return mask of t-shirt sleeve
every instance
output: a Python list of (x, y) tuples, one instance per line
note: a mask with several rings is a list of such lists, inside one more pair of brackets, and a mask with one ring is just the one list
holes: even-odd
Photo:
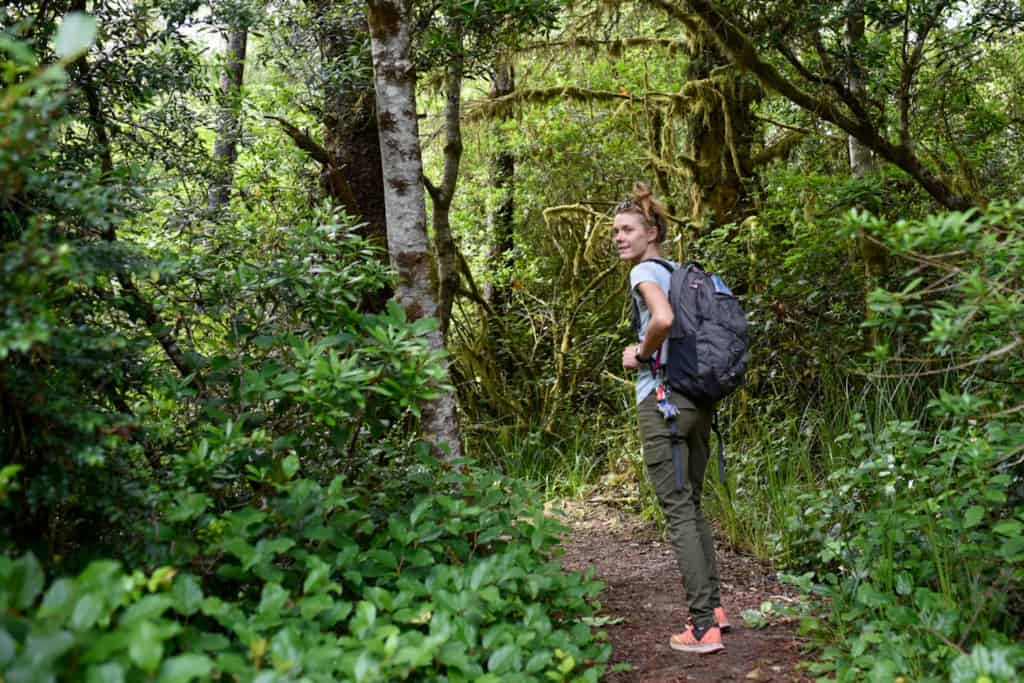
[(630, 273), (630, 286), (631, 290), (635, 290), (637, 286), (643, 282), (649, 281), (659, 283), (656, 269), (661, 268), (658, 264), (650, 262), (643, 262), (633, 267)]

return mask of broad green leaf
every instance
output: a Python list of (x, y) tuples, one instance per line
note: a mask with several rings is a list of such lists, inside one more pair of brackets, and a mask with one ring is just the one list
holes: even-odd
[(43, 588), (45, 579), (41, 565), (33, 553), (28, 552), (13, 563), (13, 574), (14, 580), (12, 585), (16, 587), (15, 598), (15, 606), (21, 609), (27, 609), (33, 604)]
[(965, 527), (970, 528), (978, 525), (984, 517), (985, 513), (985, 509), (980, 506), (975, 505), (970, 507), (965, 513), (964, 520)]
[(360, 683), (367, 680), (374, 680), (379, 669), (378, 664), (369, 652), (364, 651), (360, 654), (355, 663), (354, 672), (356, 683)]
[(40, 669), (48, 666), (59, 658), (73, 646), (74, 638), (72, 634), (63, 630), (50, 633), (29, 635), (26, 640), (24, 648), (24, 656), (33, 668)]
[(53, 583), (47, 591), (39, 610), (38, 615), (41, 618), (46, 618), (65, 611), (71, 607), (71, 600), (73, 596), (73, 584), (71, 580), (66, 578), (61, 578)]
[(163, 614), (172, 604), (172, 600), (169, 596), (162, 594), (150, 595), (144, 597), (132, 605), (121, 615), (120, 620), (121, 626), (129, 626), (139, 622), (157, 618)]
[(273, 615), (277, 615), (287, 602), (290, 596), (289, 592), (277, 583), (269, 583), (264, 585), (258, 610), (259, 614)]
[(196, 578), (190, 573), (177, 575), (171, 591), (175, 609), (180, 613), (186, 616), (190, 616), (198, 611), (203, 600), (202, 590)]
[(94, 593), (86, 593), (77, 601), (69, 624), (72, 629), (79, 631), (90, 629), (103, 614), (104, 602), (100, 596)]
[(493, 673), (501, 673), (510, 667), (517, 653), (516, 647), (510, 643), (499, 648), (492, 653), (488, 660), (487, 669)]
[(0, 667), (5, 667), (8, 663), (12, 661), (15, 655), (17, 645), (15, 641), (5, 629), (0, 629)]
[(145, 621), (140, 624), (136, 630), (129, 649), (129, 655), (132, 661), (143, 670), (150, 673), (155, 672), (163, 655), (163, 645), (160, 641), (156, 627), (152, 623)]
[(998, 534), (1009, 537), (1020, 536), (1024, 530), (1024, 524), (1016, 520), (1004, 520), (994, 525), (993, 531)]
[(295, 455), (291, 455), (282, 460), (282, 470), (286, 479), (291, 479), (298, 471), (300, 467), (300, 459)]
[(201, 679), (210, 675), (214, 664), (207, 655), (190, 654), (184, 654), (166, 660), (161, 667), (158, 683), (188, 683), (197, 678)]
[(103, 634), (93, 642), (83, 656), (83, 661), (90, 663), (100, 663), (110, 660), (115, 653), (123, 652), (128, 649), (134, 636), (134, 632), (126, 629), (116, 629)]
[(125, 674), (123, 666), (115, 661), (88, 668), (87, 683), (124, 683), (125, 679)]

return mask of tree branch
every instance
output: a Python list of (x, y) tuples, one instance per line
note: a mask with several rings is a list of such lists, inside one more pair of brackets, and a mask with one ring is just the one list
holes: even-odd
[(690, 99), (684, 94), (672, 93), (649, 92), (635, 95), (624, 90), (618, 92), (583, 88), (572, 86), (558, 86), (547, 88), (518, 90), (511, 94), (496, 98), (474, 102), (468, 108), (466, 119), (473, 121), (485, 118), (491, 118), (505, 114), (512, 108), (519, 104), (543, 104), (556, 100), (569, 100), (581, 102), (607, 102), (644, 100), (680, 103), (686, 104)]
[[(973, 206), (971, 200), (955, 193), (943, 180), (927, 169), (911, 151), (894, 144), (882, 137), (878, 130), (866, 120), (851, 118), (833, 102), (825, 98), (816, 97), (801, 89), (783, 76), (775, 67), (761, 59), (751, 40), (736, 27), (712, 0), (688, 0), (689, 4), (706, 24), (723, 49), (738, 66), (754, 74), (766, 88), (774, 90), (799, 106), (846, 131), (882, 157), (900, 167), (912, 177), (940, 204), (949, 209), (964, 210)], [(648, 0), (674, 18), (685, 13), (669, 0)]]
[(664, 48), (672, 52), (687, 48), (684, 41), (670, 39), (647, 37), (640, 37), (610, 40), (603, 40), (577, 37), (566, 40), (541, 43), (533, 43), (520, 48), (520, 52), (543, 50), (557, 48), (589, 48), (593, 49), (600, 48), (606, 49), (609, 54), (615, 56), (621, 54), (624, 48), (639, 47), (653, 47)]
[(331, 166), (330, 156), (325, 148), (314, 140), (308, 133), (301, 130), (296, 126), (285, 119), (277, 116), (269, 115), (264, 115), (265, 119), (276, 121), (295, 143), (298, 148), (306, 152), (315, 160), (325, 166)]
[(785, 158), (799, 142), (803, 140), (807, 133), (800, 131), (790, 131), (779, 137), (773, 144), (767, 146), (759, 153), (751, 159), (751, 165), (755, 167), (764, 165), (774, 160)]
[(326, 185), (332, 197), (339, 199), (347, 212), (354, 217), (362, 215), (358, 202), (348, 180), (341, 169), (334, 164), (329, 152), (306, 132), (281, 117), (265, 114), (263, 118), (278, 122), (284, 131), (295, 143), (298, 148), (306, 152), (312, 158), (322, 165), (323, 181)]

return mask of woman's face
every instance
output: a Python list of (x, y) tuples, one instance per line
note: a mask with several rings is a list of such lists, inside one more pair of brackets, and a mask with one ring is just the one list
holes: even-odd
[(613, 240), (619, 256), (623, 261), (638, 261), (646, 255), (650, 246), (655, 243), (657, 236), (657, 230), (652, 227), (648, 227), (643, 217), (637, 213), (627, 212), (615, 216), (613, 227)]

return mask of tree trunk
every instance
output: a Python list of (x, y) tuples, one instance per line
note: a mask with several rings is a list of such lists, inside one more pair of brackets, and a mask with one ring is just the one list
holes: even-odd
[[(492, 242), (488, 254), (488, 263), (493, 272), (513, 268), (514, 226), (515, 157), (511, 151), (502, 124), (512, 115), (508, 110), (498, 115), (492, 125), (491, 141), (495, 148), (490, 165), (490, 184), (495, 197), (495, 206), (488, 215), (488, 226)], [(512, 94), (515, 90), (514, 69), (510, 61), (498, 60), (489, 97), (495, 99)], [(497, 285), (492, 277), (485, 283), (484, 298), (499, 312), (505, 309), (510, 299), (510, 284), (503, 278), (501, 287)]]
[(687, 136), (685, 154), (694, 161), (691, 195), (691, 219), (705, 229), (729, 223), (738, 223), (749, 215), (754, 205), (747, 183), (752, 174), (751, 147), (755, 127), (751, 107), (760, 96), (760, 90), (740, 74), (727, 72), (712, 78), (712, 74), (728, 63), (710, 33), (702, 30), (692, 39), (687, 72), (687, 82), (701, 84), (695, 88), (697, 104), (689, 109), (685, 118)]
[[(422, 164), (415, 96), (416, 72), (410, 57), (411, 41), (411, 0), (368, 0), (382, 167), (384, 179), (387, 234), (391, 262), (398, 275), (395, 298), (405, 311), (410, 321), (437, 315), (436, 279), (427, 236)], [(422, 426), (426, 436), (436, 444), (447, 443), (452, 457), (462, 456), (454, 394), (445, 391), (440, 397), (424, 405)], [(437, 329), (429, 334), (430, 346), (436, 350), (444, 351), (442, 333)], [(443, 362), (446, 377), (449, 363), (446, 356)]]
[[(852, 0), (847, 18), (847, 31), (846, 35), (847, 49), (849, 56), (847, 65), (848, 81), (848, 87), (852, 95), (861, 102), (866, 99), (865, 75), (860, 68), (854, 55), (865, 34), (864, 0)], [(874, 170), (875, 165), (870, 148), (865, 145), (855, 136), (851, 134), (848, 138), (848, 147), (851, 173), (856, 178), (861, 179)]]
[[(330, 85), (324, 94), (322, 121), (326, 163), (322, 164), (321, 182), (325, 193), (352, 215), (360, 217), (365, 224), (360, 233), (383, 250), (387, 250), (387, 235), (383, 177), (379, 161), (381, 157), (380, 138), (377, 122), (373, 79), (371, 75), (364, 79), (352, 74), (342, 82)], [(360, 35), (365, 35), (368, 29), (364, 15), (342, 11), (334, 0), (308, 0), (317, 13), (317, 38), (325, 68), (329, 71), (352, 71), (350, 63)]]
[[(459, 275), (456, 248), (450, 225), (450, 210), (456, 187), (463, 148), (461, 132), (461, 91), (463, 76), (463, 58), (461, 53), (452, 57), (447, 69), (446, 77), (445, 136), (443, 177), (440, 187), (434, 188), (427, 184), (431, 192), (433, 207), (433, 220), (438, 272), (438, 317), (442, 335), (446, 340), (454, 301), (459, 285)], [(461, 35), (457, 38), (461, 51)]]
[(226, 51), (225, 67), (220, 79), (220, 90), (218, 96), (218, 126), (213, 158), (215, 165), (214, 181), (208, 195), (208, 206), (210, 210), (216, 210), (226, 206), (230, 198), (237, 155), (237, 149), (241, 136), (241, 90), (243, 84), (247, 42), (247, 28), (237, 28), (230, 31)]
[[(667, 122), (665, 113), (661, 107), (655, 106), (650, 109), (648, 116), (649, 128), (649, 135), (648, 146), (652, 154), (666, 164), (671, 164), (671, 146), (668, 142), (671, 128), (671, 118)], [(653, 163), (649, 167), (653, 176), (657, 193), (664, 201), (669, 202), (672, 195), (669, 172), (666, 165)], [(675, 215), (676, 211), (674, 204), (666, 203), (666, 209), (669, 215)]]

